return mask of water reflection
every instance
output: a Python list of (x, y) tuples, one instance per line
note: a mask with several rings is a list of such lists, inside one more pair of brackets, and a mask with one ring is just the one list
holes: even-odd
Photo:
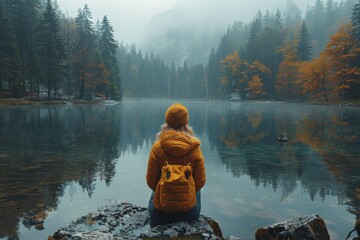
[[(344, 109), (333, 107), (310, 106), (298, 104), (266, 103), (237, 103), (230, 106), (229, 110), (225, 107), (210, 113), (208, 133), (212, 145), (217, 151), (222, 162), (235, 178), (249, 176), (254, 185), (258, 187), (271, 188), (281, 196), (280, 202), (284, 201), (290, 195), (296, 195), (294, 191), (300, 188), (303, 194), (307, 194), (312, 202), (317, 195), (324, 201), (327, 196), (336, 196), (339, 205), (347, 205), (348, 211), (355, 215), (354, 219), (360, 218), (360, 138), (360, 130), (359, 121), (360, 113), (358, 109)], [(215, 206), (225, 209), (229, 209), (230, 215), (225, 213), (223, 215), (231, 217), (235, 214), (249, 214), (248, 218), (253, 217), (257, 213), (247, 213), (246, 209), (235, 208), (236, 200), (225, 203), (223, 199), (217, 199)], [(277, 135), (285, 132), (289, 138), (289, 143), (277, 143)], [(276, 212), (264, 212), (257, 220), (271, 216), (277, 216)], [(240, 195), (234, 195), (234, 198), (249, 193), (239, 188)], [(337, 228), (346, 228), (347, 226), (335, 221)], [(247, 197), (248, 201), (258, 201), (258, 198)], [(334, 209), (329, 204), (328, 209)]]
[[(243, 104), (230, 115), (228, 121), (222, 116), (218, 121), (220, 127), (217, 139), (221, 142), (215, 146), (220, 146), (219, 152), (222, 159), (234, 173), (234, 176), (239, 176), (241, 170), (252, 178), (256, 184), (262, 183), (266, 185), (270, 184), (275, 190), (282, 182), (283, 194), (288, 194), (293, 192), (297, 180), (299, 179), (304, 190), (309, 193), (311, 200), (317, 194), (324, 199), (326, 195), (338, 195), (340, 205), (346, 202), (349, 206), (349, 211), (360, 217), (359, 204), (354, 203), (359, 202), (360, 172), (359, 158), (360, 154), (359, 121), (359, 111), (353, 111), (346, 109), (298, 105), (291, 105), (275, 104), (269, 107), (249, 105)], [(285, 144), (274, 144), (278, 132), (286, 132), (291, 140)], [(239, 149), (235, 159), (225, 155), (227, 147)], [(315, 161), (320, 155), (321, 162)], [(225, 127), (223, 122), (230, 122)], [(342, 188), (346, 186), (346, 191)]]
[(119, 154), (118, 147), (118, 142), (121, 129), (121, 125), (119, 116), (120, 112), (112, 111), (106, 107), (80, 106), (75, 108), (61, 107), (49, 107), (26, 107), (2, 108), (0, 118), (1, 127), (0, 132), (0, 170), (1, 174), (0, 181), (0, 222), (1, 228), (0, 237), (17, 238), (17, 228), (20, 220), (29, 227), (34, 224), (37, 229), (43, 229), (42, 223), (46, 216), (46, 212), (56, 210), (59, 197), (63, 195), (64, 189), (69, 182), (76, 181), (91, 196), (95, 189), (94, 181), (97, 175), (109, 185), (115, 173), (115, 161)]
[[(233, 189), (228, 188), (226, 180), (221, 180), (223, 176), (230, 174), (233, 179), (249, 178), (252, 185), (269, 189), (279, 195), (280, 201), (284, 201), (301, 187), (302, 197), (314, 201), (318, 195), (324, 202), (327, 196), (336, 196), (339, 204), (347, 206), (349, 212), (360, 218), (360, 140), (359, 109), (314, 106), (295, 104), (271, 103), (239, 103), (194, 101), (185, 103), (190, 110), (190, 123), (205, 144), (202, 149), (209, 165), (220, 164), (227, 168), (223, 173), (220, 168), (208, 168), (208, 183), (204, 197), (204, 207), (208, 202), (209, 209), (204, 208), (204, 212), (212, 213), (210, 202), (221, 207), (222, 214), (218, 220), (226, 225), (230, 223), (220, 218), (224, 216), (241, 221), (242, 213), (237, 209), (251, 199), (230, 199)], [(125, 169), (129, 166), (126, 162), (119, 165), (118, 160), (126, 154), (132, 154), (136, 159), (145, 157), (137, 155), (141, 149), (150, 147), (158, 130), (164, 120), (164, 112), (172, 101), (148, 100), (127, 100), (115, 106), (90, 105), (72, 106), (2, 107), (0, 113), (0, 237), (18, 238), (19, 222), (32, 230), (45, 228), (42, 222), (51, 211), (56, 212), (65, 189), (75, 182), (86, 192), (89, 199), (99, 189), (96, 185), (98, 181), (105, 182), (110, 191), (122, 183), (113, 182), (119, 168)], [(260, 210), (251, 215), (257, 223), (263, 218), (279, 219), (278, 213), (271, 209), (267, 209), (254, 203), (252, 207)], [(226, 196), (211, 195), (218, 186), (211, 185), (215, 180)], [(286, 133), (290, 142), (280, 143), (277, 140), (279, 133)], [(141, 186), (145, 184), (143, 178), (133, 178), (132, 186)], [(143, 164), (140, 175), (147, 167)], [(261, 191), (262, 198), (267, 193)], [(249, 230), (255, 226), (246, 226)], [(237, 234), (229, 230), (228, 234)], [(140, 191), (136, 194), (144, 194)]]

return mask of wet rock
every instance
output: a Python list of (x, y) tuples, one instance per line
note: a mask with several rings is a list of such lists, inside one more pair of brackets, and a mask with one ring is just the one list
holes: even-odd
[[(93, 211), (82, 217), (74, 221), (67, 226), (56, 231), (52, 237), (56, 240), (75, 239), (79, 240), (92, 239), (108, 240), (115, 239), (130, 240), (151, 238), (168, 239), (174, 237), (192, 236), (205, 240), (209, 240), (224, 239), (222, 235), (220, 227), (216, 221), (206, 216), (202, 216), (197, 220), (191, 223), (181, 222), (165, 225), (160, 225), (150, 229), (148, 212), (146, 208), (123, 202), (116, 201), (112, 201), (107, 204), (100, 207), (97, 211)], [(239, 238), (229, 236), (228, 240), (239, 240)]]
[(356, 222), (353, 230), (350, 231), (345, 239), (346, 240), (350, 239), (350, 238), (352, 234), (352, 233), (356, 231), (358, 236), (352, 239), (355, 240), (360, 240), (360, 217)]
[(256, 240), (270, 240), (274, 239), (279, 240), (331, 240), (326, 226), (324, 220), (316, 214), (313, 215), (300, 217), (292, 219), (266, 227), (260, 228), (256, 231), (255, 236)]

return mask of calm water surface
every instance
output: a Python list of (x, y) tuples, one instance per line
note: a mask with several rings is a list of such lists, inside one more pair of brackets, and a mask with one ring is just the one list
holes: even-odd
[[(190, 112), (190, 123), (201, 141), (206, 163), (207, 183), (202, 192), (202, 213), (214, 218), (219, 222), (225, 236), (234, 235), (246, 240), (254, 238), (254, 233), (257, 228), (297, 216), (316, 213), (325, 219), (332, 239), (344, 239), (360, 215), (360, 109), (276, 103), (186, 102)], [(106, 202), (115, 199), (132, 202), (146, 207), (150, 192), (144, 180), (149, 150), (164, 119), (164, 111), (174, 102), (157, 100), (125, 100), (116, 105), (0, 107), (0, 239), (45, 239), (60, 227)], [(277, 135), (283, 132), (288, 134), (290, 142), (283, 144), (277, 142)], [(44, 223), (34, 226), (27, 221), (29, 215), (39, 219), (44, 219)]]

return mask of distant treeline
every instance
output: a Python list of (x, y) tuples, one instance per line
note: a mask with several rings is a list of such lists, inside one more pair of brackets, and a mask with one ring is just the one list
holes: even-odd
[(236, 22), (228, 28), (217, 47), (210, 51), (208, 64), (193, 64), (184, 62), (182, 66), (168, 65), (162, 61), (159, 57), (144, 55), (133, 46), (120, 46), (119, 56), (124, 84), (124, 92), (125, 96), (141, 97), (207, 98), (227, 99), (234, 93), (242, 99), (290, 100), (301, 101), (312, 99), (318, 100), (359, 99), (359, 70), (360, 62), (359, 49), (360, 15), (359, 8), (360, 2), (356, 3), (352, 0), (337, 2), (331, 0), (323, 1), (317, 0), (315, 6), (309, 6), (304, 19), (301, 16), (301, 12), (294, 2), (289, 0), (286, 15), (279, 10), (274, 13), (268, 11), (264, 14), (259, 10), (250, 24)]
[(251, 23), (236, 22), (229, 26), (217, 46), (210, 50), (208, 64), (196, 64), (185, 62), (179, 66), (164, 61), (162, 57), (149, 53), (144, 54), (133, 45), (118, 44), (114, 39), (112, 26), (106, 16), (99, 22), (93, 23), (90, 8), (86, 4), (83, 9), (79, 9), (76, 19), (66, 17), (59, 9), (55, 0), (0, 0), (0, 96), (22, 97), (27, 96), (54, 98), (68, 96), (82, 99), (96, 97), (118, 99), (122, 97), (193, 98), (227, 99), (231, 96), (238, 96), (242, 99), (289, 100), (312, 100), (359, 99), (360, 33), (360, 1), (346, 0), (339, 2), (317, 0), (314, 6), (309, 6), (304, 19), (294, 1), (289, 0), (286, 15), (280, 11), (263, 13), (258, 11)]

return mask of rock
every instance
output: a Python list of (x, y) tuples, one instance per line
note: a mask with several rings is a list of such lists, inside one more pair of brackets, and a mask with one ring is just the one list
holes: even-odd
[(292, 219), (263, 228), (260, 228), (256, 231), (255, 236), (256, 240), (303, 240), (331, 240), (326, 226), (324, 220), (316, 214), (313, 215), (300, 217)]
[[(99, 207), (97, 211), (93, 211), (82, 217), (74, 221), (67, 226), (60, 229), (53, 234), (52, 239), (59, 240), (71, 239), (82, 240), (89, 239), (112, 240), (118, 239), (127, 240), (150, 238), (168, 239), (174, 237), (192, 236), (200, 239), (209, 240), (224, 239), (222, 235), (220, 227), (216, 221), (206, 216), (202, 216), (197, 220), (191, 223), (183, 222), (179, 222), (172, 224), (164, 225), (160, 225), (150, 229), (148, 212), (146, 208), (123, 202), (116, 201), (112, 201), (107, 204)], [(229, 240), (239, 240), (235, 237), (229, 238)]]
[(351, 236), (352, 233), (356, 231), (358, 236), (352, 239), (355, 240), (360, 240), (360, 217), (356, 222), (353, 230), (350, 231), (345, 239), (346, 240), (348, 240)]
[(360, 218), (358, 219), (357, 220), (355, 224), (354, 228), (357, 232), (357, 234), (360, 238)]
[(234, 236), (230, 236), (225, 239), (226, 240), (242, 240), (239, 238)]

